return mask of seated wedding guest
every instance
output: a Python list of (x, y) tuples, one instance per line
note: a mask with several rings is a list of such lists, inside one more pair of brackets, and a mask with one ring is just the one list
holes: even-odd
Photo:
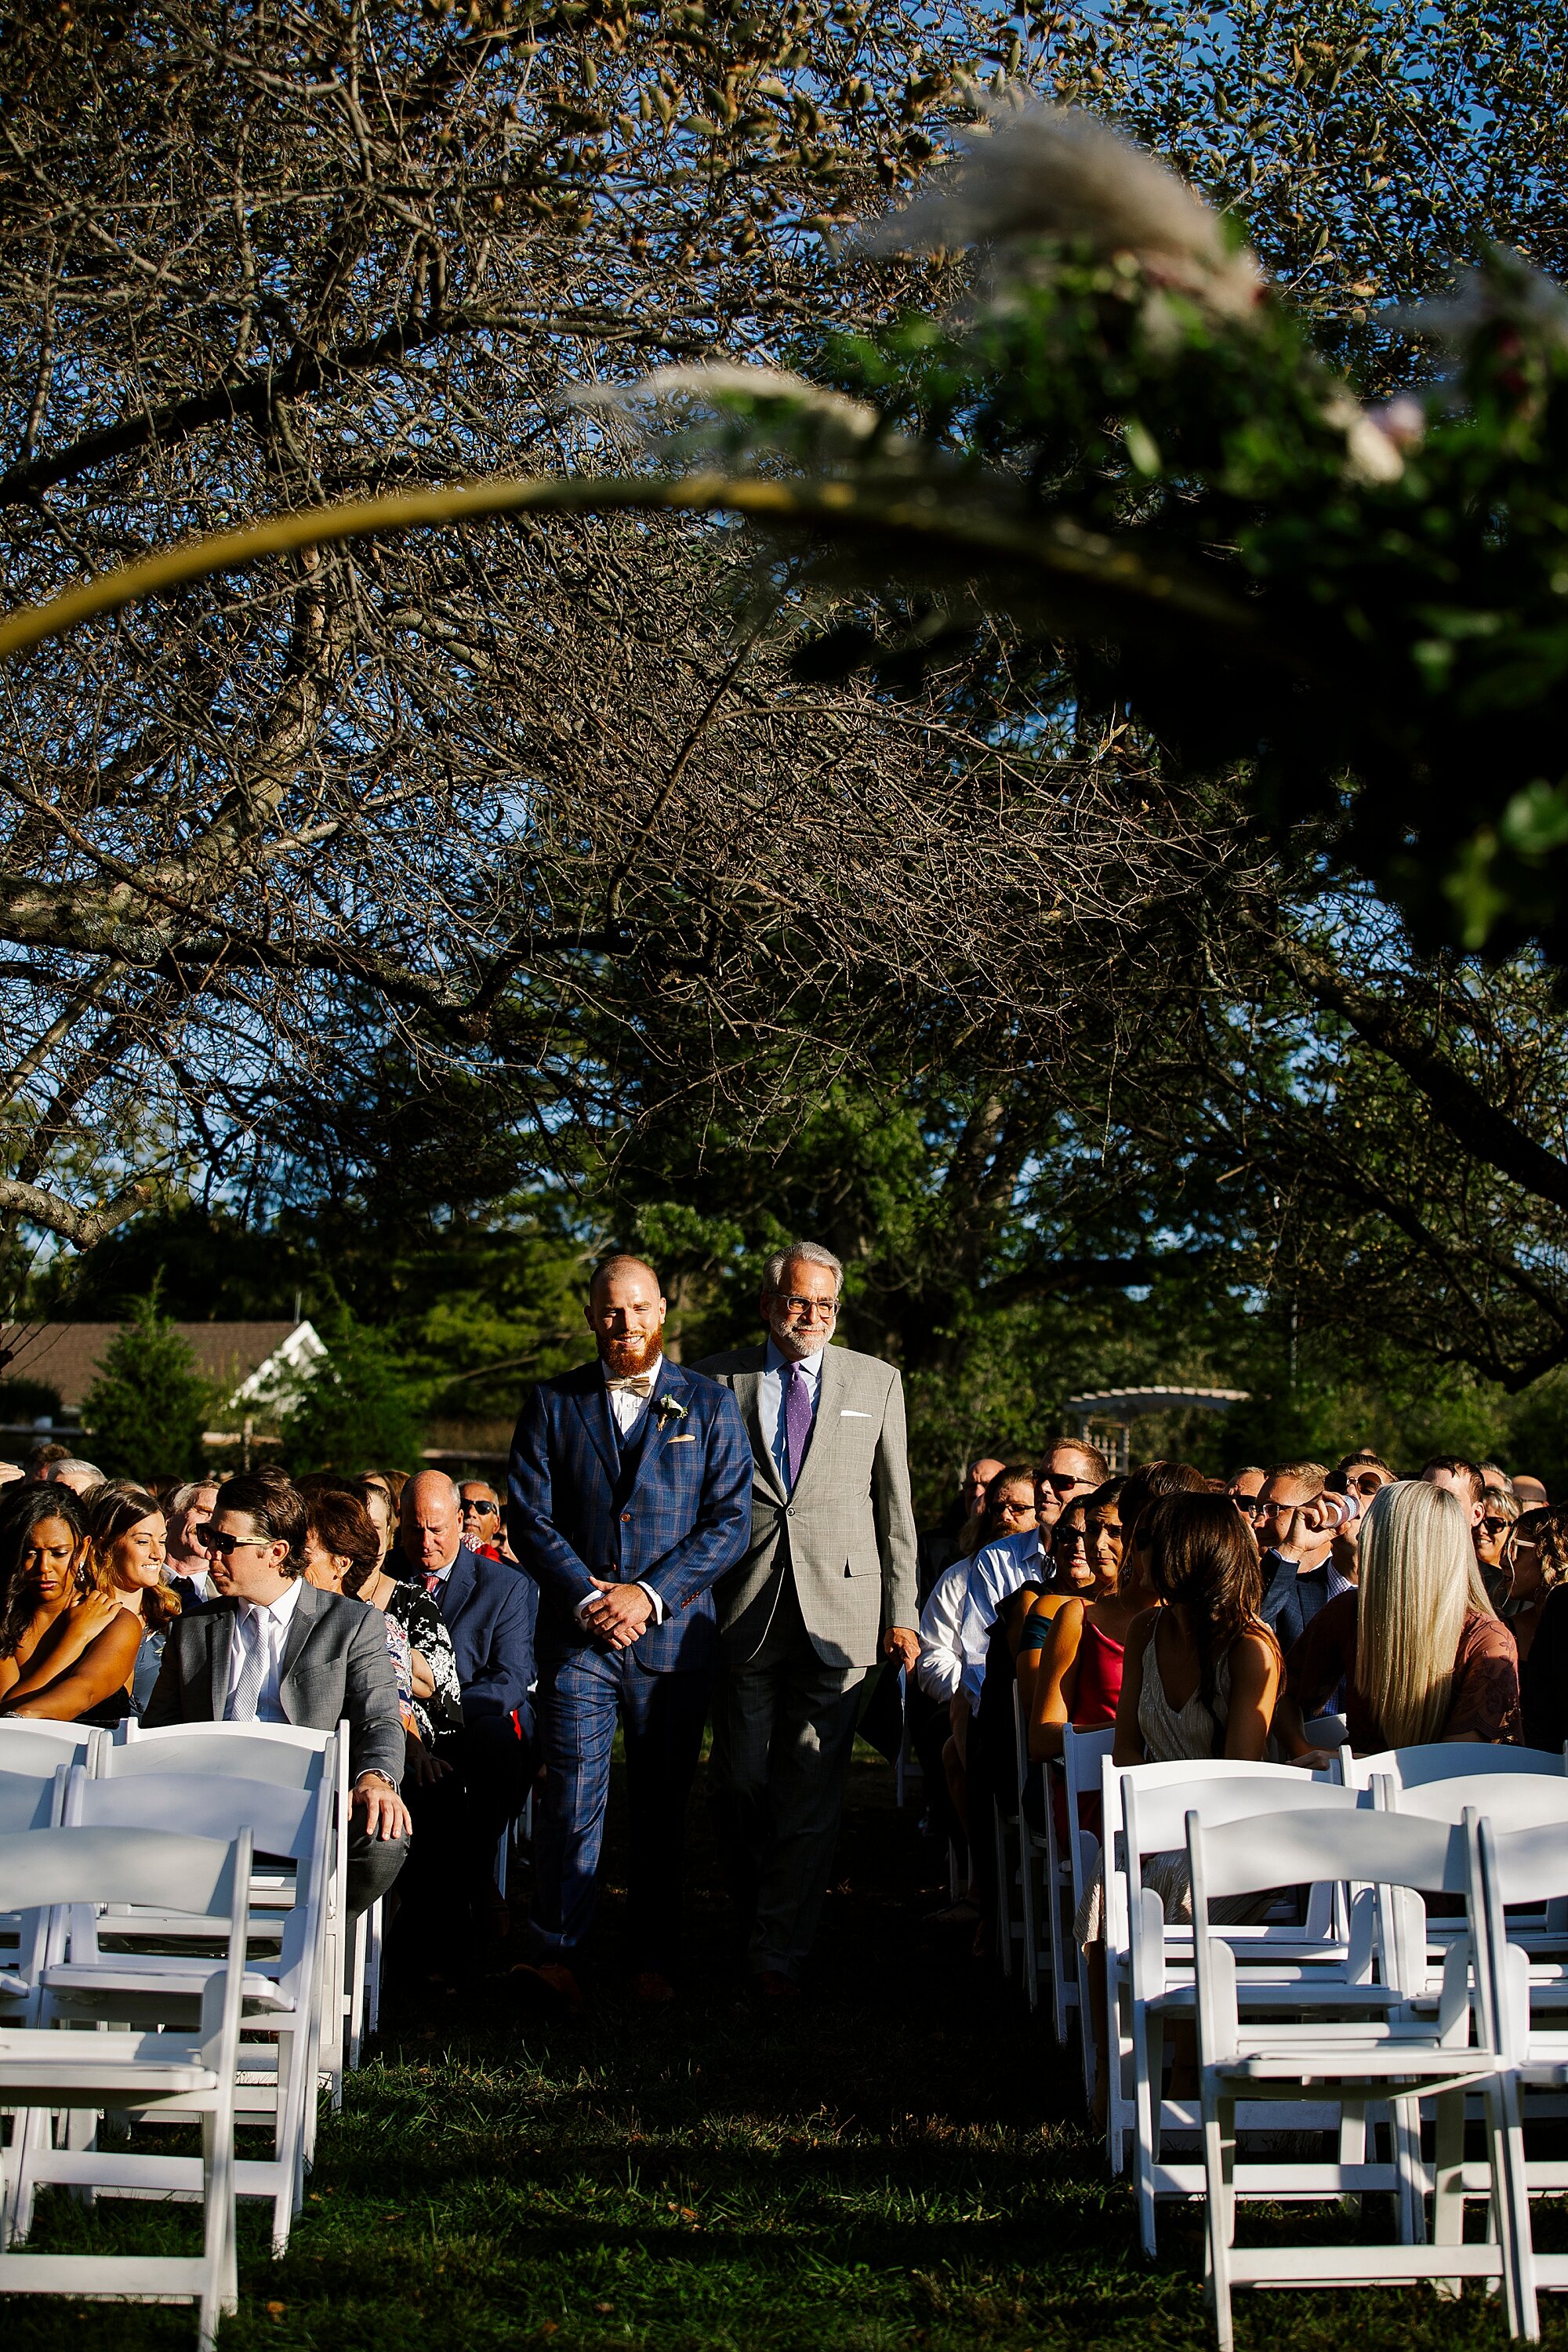
[(1261, 1492), (1267, 1477), (1267, 1471), (1259, 1465), (1245, 1465), (1231, 1475), (1226, 1483), (1226, 1492), (1249, 1524), (1255, 1524), (1261, 1508)]
[(398, 1790), (406, 1750), (395, 1680), (375, 1613), (305, 1580), (306, 1505), (283, 1473), (270, 1467), (224, 1481), (204, 1538), (219, 1601), (213, 1608), (184, 1613), (168, 1631), (162, 1669), (142, 1718), (148, 1729), (182, 1722), (291, 1723), (320, 1731), (348, 1723), (351, 1806), (345, 1875), (346, 1906), (356, 1916), (390, 1889), (407, 1856), (410, 1821)]
[(437, 1737), (462, 1729), (460, 1690), (450, 1637), (433, 1601), (422, 1590), (389, 1576), (384, 1568), (379, 1538), (364, 1505), (353, 1495), (342, 1491), (322, 1493), (308, 1500), (305, 1575), (319, 1589), (337, 1591), (383, 1613), (405, 1730), (421, 1752), (410, 1752), (405, 1790), (442, 1775), (428, 1769), (437, 1753)]
[(452, 1953), (454, 1932), (466, 1942), (507, 1935), (510, 1920), (495, 1882), (495, 1859), (500, 1834), (520, 1811), (533, 1777), (533, 1638), (539, 1587), (510, 1564), (476, 1555), (463, 1541), (458, 1486), (444, 1472), (425, 1471), (405, 1482), (400, 1513), (398, 1550), (388, 1559), (388, 1570), (430, 1598), (450, 1637), (459, 1684), (462, 1727), (439, 1743), (439, 1759), (452, 1767), (451, 1778), (411, 1790), (418, 1837), (398, 1923), (404, 1966), (426, 1971), (443, 1969)]
[(1508, 1562), (1510, 1533), (1521, 1518), (1521, 1510), (1510, 1483), (1506, 1487), (1489, 1485), (1483, 1491), (1482, 1513), (1473, 1538), (1478, 1564), (1492, 1606), (1511, 1623), (1511, 1612), (1505, 1606), (1513, 1585)]
[(1477, 1570), (1465, 1497), (1449, 1487), (1428, 1481), (1401, 1481), (1375, 1495), (1361, 1527), (1361, 1584), (1330, 1601), (1285, 1657), (1285, 1689), (1276, 1713), (1275, 1732), (1284, 1756), (1316, 1767), (1332, 1760), (1307, 1745), (1302, 1727), (1342, 1688), (1351, 1748), (1359, 1754), (1436, 1741), (1511, 1744), (1521, 1738), (1518, 1657), (1511, 1635), (1491, 1611)]
[(1103, 1533), (1103, 1518), (1097, 1517), (1095, 1529), (1090, 1529), (1089, 1512), (1102, 1513), (1109, 1495), (1112, 1518), (1115, 1499), (1123, 1482), (1112, 1479), (1089, 1496), (1068, 1504), (1048, 1534), (1049, 1578), (1044, 1584), (1032, 1580), (1022, 1586), (1002, 1610), (1014, 1661), (1014, 1672), (1028, 1720), (1041, 1657), (1049, 1644), (1051, 1624), (1068, 1600), (1093, 1598), (1097, 1585), (1095, 1545)]
[(367, 1470), (361, 1474), (364, 1483), (369, 1486), (380, 1487), (387, 1496), (395, 1524), (400, 1509), (402, 1495), (408, 1482), (408, 1474), (399, 1471), (382, 1471)]
[[(1039, 1654), (1037, 1639), (1023, 1649), (1024, 1630), (1033, 1612), (1045, 1611), (1044, 1623), (1067, 1597), (1093, 1585), (1085, 1545), (1084, 1502), (1076, 1498), (1065, 1503), (1046, 1538), (1046, 1551), (1017, 1588), (1000, 1601), (987, 1637), (984, 1666), (975, 1704), (962, 1690), (952, 1709), (952, 1737), (942, 1754), (954, 1802), (965, 1822), (991, 1822), (995, 1803), (1011, 1818), (1020, 1799), (1013, 1703), (1013, 1685), (1018, 1685), (1026, 1720)], [(978, 1837), (971, 1847), (971, 1895), (982, 1926), (974, 1946), (978, 1957), (989, 1953), (996, 1894), (994, 1838)], [(992, 1509), (1009, 1512), (1022, 1532), (1035, 1522), (1035, 1489), (1026, 1471), (1020, 1479), (1016, 1465), (991, 1483)]]
[(70, 1487), (28, 1482), (9, 1493), (0, 1517), (0, 1716), (111, 1725), (130, 1712), (129, 1692), (144, 1629), (141, 1616), (121, 1604), (99, 1563), (80, 1501)]
[(161, 1665), (168, 1626), (182, 1613), (180, 1590), (166, 1574), (164, 1556), (166, 1524), (163, 1511), (150, 1492), (130, 1481), (108, 1480), (86, 1496), (84, 1507), (100, 1578), (123, 1608), (141, 1617), (143, 1632), (129, 1689), (127, 1712), (139, 1712), (151, 1696)]
[[(962, 1555), (947, 1569), (921, 1614), (921, 1651), (908, 1701), (912, 1742), (931, 1787), (945, 1791), (943, 1812), (952, 1837), (970, 1853), (971, 1892), (936, 1916), (946, 1922), (967, 1923), (977, 1918), (991, 1877), (987, 1853), (969, 1848), (968, 1727), (984, 1683), (991, 1634), (999, 1603), (1028, 1585), (1040, 1591), (1049, 1579), (1048, 1560), (1036, 1529), (1037, 1482), (1030, 1464), (1000, 1464), (984, 1488), (976, 1526), (981, 1541), (973, 1559)], [(982, 1612), (973, 1602), (976, 1570), (987, 1578)]]
[(1326, 1466), (1310, 1460), (1294, 1460), (1273, 1465), (1268, 1472), (1253, 1528), (1261, 1554), (1261, 1616), (1274, 1630), (1286, 1653), (1329, 1601), (1351, 1581), (1335, 1565), (1331, 1552), (1343, 1516), (1337, 1498), (1326, 1493)]
[(26, 1475), (32, 1480), (46, 1480), (49, 1470), (55, 1463), (72, 1458), (70, 1448), (58, 1441), (39, 1440), (30, 1447), (26, 1457)]
[(1568, 1738), (1568, 1580), (1562, 1578), (1560, 1564), (1568, 1549), (1568, 1505), (1525, 1512), (1514, 1533), (1516, 1548), (1522, 1550), (1528, 1542), (1537, 1558), (1521, 1570), (1521, 1576), (1533, 1585), (1543, 1549), (1559, 1571), (1538, 1601), (1521, 1674), (1524, 1738), (1528, 1745), (1561, 1756)]
[[(1133, 1552), (1152, 1602), (1128, 1625), (1115, 1715), (1114, 1760), (1119, 1766), (1222, 1757), (1253, 1762), (1265, 1758), (1280, 1673), (1279, 1643), (1258, 1612), (1262, 1586), (1256, 1540), (1228, 1497), (1190, 1490), (1165, 1496), (1139, 1513)], [(1096, 2119), (1104, 2119), (1107, 2042), (1103, 1966), (1097, 1952), (1103, 1934), (1103, 1880), (1099, 1878), (1086, 1892), (1074, 1927), (1079, 1941), (1090, 1953), (1091, 2021), (1101, 2059), (1097, 2073)], [(1168, 1919), (1191, 1913), (1186, 1855), (1173, 1852), (1145, 1857), (1142, 1882), (1159, 1892)], [(1190, 2028), (1174, 2037), (1173, 2092), (1180, 2096), (1191, 2088), (1193, 2056)]]
[(166, 1513), (165, 1564), (179, 1591), (189, 1591), (205, 1601), (216, 1597), (210, 1577), (208, 1559), (199, 1541), (199, 1531), (210, 1519), (218, 1495), (218, 1482), (205, 1480), (179, 1485), (169, 1498)]
[(972, 1557), (979, 1538), (979, 1523), (989, 1482), (1005, 1467), (1001, 1456), (981, 1455), (967, 1464), (950, 1505), (932, 1526), (917, 1535), (918, 1601), (922, 1610), (940, 1575), (959, 1557)]
[(1516, 1474), (1511, 1480), (1514, 1494), (1522, 1512), (1546, 1507), (1549, 1500), (1546, 1488), (1540, 1479), (1529, 1474)]
[(1332, 1569), (1337, 1571), (1342, 1587), (1352, 1584), (1357, 1580), (1360, 1518), (1377, 1490), (1394, 1482), (1396, 1473), (1372, 1447), (1362, 1447), (1341, 1457), (1325, 1483), (1326, 1488), (1352, 1498), (1357, 1515), (1335, 1530), (1330, 1557)]
[[(1123, 1674), (1125, 1642), (1133, 1622), (1159, 1601), (1147, 1541), (1160, 1506), (1172, 1496), (1206, 1491), (1208, 1481), (1191, 1465), (1160, 1461), (1135, 1473), (1106, 1501), (1103, 1488), (1085, 1505), (1095, 1578), (1093, 1594), (1086, 1600), (1071, 1600), (1057, 1613), (1037, 1677), (1028, 1735), (1031, 1759), (1060, 1758), (1067, 1726), (1081, 1730), (1107, 1727), (1116, 1720)], [(1245, 1533), (1245, 1526), (1226, 1496), (1234, 1524)], [(1065, 1832), (1065, 1814), (1058, 1814), (1058, 1828)]]
[(1425, 1463), (1419, 1475), (1421, 1482), (1436, 1485), (1455, 1493), (1465, 1509), (1473, 1541), (1482, 1515), (1485, 1480), (1478, 1465), (1458, 1456), (1435, 1456)]
[(1521, 1661), (1521, 1681), (1543, 1620), (1547, 1601), (1568, 1570), (1568, 1513), (1560, 1507), (1525, 1512), (1510, 1528), (1502, 1550), (1500, 1592), (1495, 1594), (1499, 1613), (1513, 1635)]
[(972, 1580), (976, 1564), (992, 1571), (996, 1599), (988, 1594), (983, 1624), (978, 1617), (967, 1627), (981, 1642), (973, 1665), (976, 1688), (984, 1670), (984, 1648), (997, 1600), (1016, 1590), (1033, 1574), (1042, 1584), (1049, 1578), (1048, 1557), (1037, 1528), (1035, 1473), (1028, 1464), (999, 1465), (985, 1490), (976, 1527), (982, 1538), (975, 1555), (957, 1557), (943, 1572), (921, 1614), (921, 1654), (915, 1671), (918, 1687), (945, 1708), (958, 1694), (963, 1680), (965, 1634)]

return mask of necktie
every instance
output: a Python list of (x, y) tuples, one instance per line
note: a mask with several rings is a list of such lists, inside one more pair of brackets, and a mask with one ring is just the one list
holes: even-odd
[(425, 1588), (427, 1594), (432, 1597), (437, 1596), (443, 1579), (442, 1572), (426, 1572), (425, 1576)]
[(650, 1394), (654, 1378), (652, 1372), (637, 1375), (606, 1379), (605, 1386), (608, 1391), (625, 1392), (645, 1399)]
[(792, 1366), (785, 1393), (785, 1440), (786, 1482), (792, 1493), (798, 1481), (811, 1440), (813, 1419), (810, 1386), (802, 1367), (798, 1362)]
[(228, 1701), (226, 1719), (237, 1722), (255, 1721), (265, 1669), (265, 1646), (260, 1612), (251, 1609), (242, 1614), (237, 1631), (241, 1651), (239, 1672)]

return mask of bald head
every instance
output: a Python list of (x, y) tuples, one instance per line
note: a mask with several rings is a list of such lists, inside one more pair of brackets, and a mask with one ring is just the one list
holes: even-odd
[(399, 1515), (400, 1548), (406, 1562), (419, 1573), (429, 1574), (449, 1568), (461, 1544), (461, 1507), (458, 1491), (453, 1480), (443, 1472), (425, 1471), (411, 1478), (404, 1488)]
[(590, 1281), (589, 1297), (591, 1305), (595, 1301), (604, 1286), (614, 1284), (624, 1276), (641, 1276), (656, 1295), (660, 1291), (659, 1278), (655, 1269), (647, 1261), (626, 1255), (617, 1255), (604, 1260), (595, 1267)]

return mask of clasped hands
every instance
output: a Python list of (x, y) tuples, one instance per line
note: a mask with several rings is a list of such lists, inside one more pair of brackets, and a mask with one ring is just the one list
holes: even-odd
[(614, 1651), (623, 1651), (632, 1646), (653, 1618), (653, 1603), (647, 1592), (637, 1582), (616, 1582), (595, 1577), (592, 1580), (596, 1589), (595, 1596), (585, 1603), (581, 1612), (584, 1623)]

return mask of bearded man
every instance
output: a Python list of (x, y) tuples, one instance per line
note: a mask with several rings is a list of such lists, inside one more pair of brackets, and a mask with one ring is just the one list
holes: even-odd
[(537, 1723), (546, 1780), (536, 1829), (531, 1977), (560, 2000), (580, 2006), (579, 1956), (593, 1918), (616, 1718), (624, 1732), (631, 1846), (627, 1902), (636, 1998), (656, 2003), (672, 1999), (678, 1958), (684, 1816), (707, 1716), (719, 1647), (711, 1585), (743, 1558), (750, 1541), (751, 1445), (735, 1401), (722, 1385), (675, 1365), (662, 1352), (667, 1305), (653, 1268), (636, 1257), (614, 1256), (594, 1273), (586, 1310), (598, 1360), (532, 1389), (518, 1422), (510, 1466), (508, 1531), (521, 1570), (539, 1584)]

